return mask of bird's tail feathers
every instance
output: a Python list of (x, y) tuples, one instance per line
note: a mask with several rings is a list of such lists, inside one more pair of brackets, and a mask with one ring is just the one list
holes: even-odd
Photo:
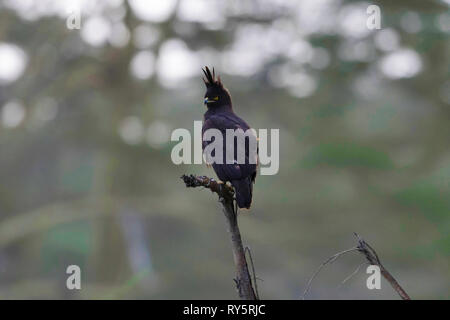
[(236, 201), (239, 208), (244, 209), (250, 209), (252, 202), (253, 183), (250, 177), (246, 177), (245, 179), (239, 180), (232, 180), (231, 182), (235, 190)]

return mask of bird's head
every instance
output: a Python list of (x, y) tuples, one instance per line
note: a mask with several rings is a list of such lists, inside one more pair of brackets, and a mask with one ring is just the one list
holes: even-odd
[(219, 76), (215, 79), (215, 74), (214, 67), (212, 74), (210, 70), (207, 66), (202, 70), (206, 78), (207, 79), (203, 78), (206, 88), (206, 92), (204, 98), (204, 104), (209, 108), (216, 108), (222, 106), (227, 106), (232, 107), (231, 98), (229, 91), (224, 87)]

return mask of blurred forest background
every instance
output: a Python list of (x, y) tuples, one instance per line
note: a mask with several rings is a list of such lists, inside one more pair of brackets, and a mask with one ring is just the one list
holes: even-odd
[[(93, 299), (206, 299), (237, 298), (233, 281), (234, 267), (223, 215), (215, 196), (204, 190), (186, 189), (179, 177), (184, 173), (215, 175), (205, 165), (174, 165), (170, 158), (171, 149), (170, 134), (174, 128), (193, 129), (193, 120), (202, 120), (204, 86), (201, 80), (201, 66), (215, 66), (232, 94), (236, 112), (256, 128), (280, 128), (280, 170), (276, 176), (257, 176), (253, 208), (239, 217), (245, 244), (251, 247), (258, 277), (260, 296), (266, 299), (298, 299), (311, 275), (324, 260), (336, 252), (355, 246), (354, 232), (358, 232), (377, 250), (382, 261), (413, 298), (450, 298), (450, 0), (345, 1), (341, 0), (245, 0), (241, 1), (173, 0), (86, 1), (54, 0), (0, 0), (0, 299), (24, 298)], [(381, 290), (367, 290), (365, 269), (342, 286), (338, 285), (365, 260), (356, 253), (345, 256), (323, 270), (314, 282), (307, 299), (399, 299), (384, 279)], [(82, 267), (82, 290), (67, 290), (65, 269), (71, 264)], [(381, 7), (381, 30), (368, 30), (366, 8), (373, 3)], [(80, 8), (82, 29), (68, 29), (66, 19)]]

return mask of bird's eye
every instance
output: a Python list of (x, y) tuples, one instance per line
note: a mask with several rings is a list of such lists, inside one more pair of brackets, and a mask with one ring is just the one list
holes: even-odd
[(213, 98), (213, 100), (218, 101), (219, 99), (219, 97), (217, 96)]

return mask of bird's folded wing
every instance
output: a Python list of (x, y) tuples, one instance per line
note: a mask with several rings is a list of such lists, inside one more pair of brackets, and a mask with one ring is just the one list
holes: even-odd
[[(256, 164), (251, 164), (249, 160), (249, 147), (248, 144), (245, 148), (245, 164), (213, 164), (214, 169), (219, 176), (227, 177), (227, 180), (238, 179), (252, 175), (256, 170)], [(220, 130), (224, 135), (226, 130), (227, 129), (235, 129), (233, 130), (241, 129), (245, 132), (249, 127), (244, 121), (234, 116), (229, 116), (225, 114), (219, 114), (208, 117), (203, 124), (202, 133), (202, 137), (206, 130), (214, 128)], [(203, 141), (202, 143), (203, 149), (213, 141)], [(237, 160), (236, 148), (235, 150), (234, 160)]]

